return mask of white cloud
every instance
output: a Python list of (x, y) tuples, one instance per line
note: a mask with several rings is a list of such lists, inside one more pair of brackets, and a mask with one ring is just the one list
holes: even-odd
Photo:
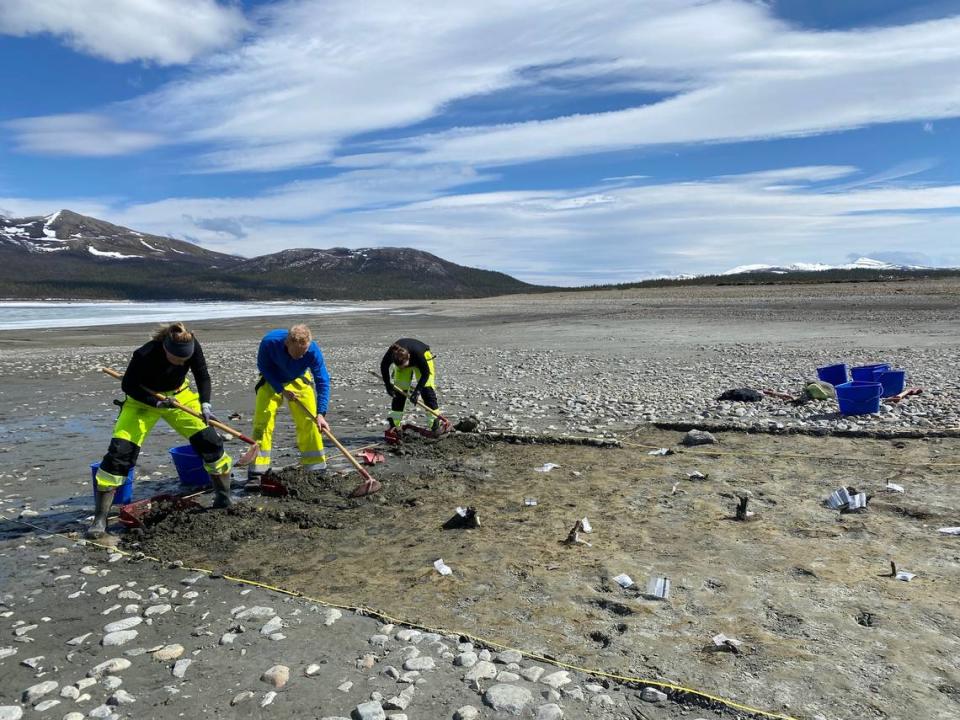
[(15, 144), (18, 150), (31, 153), (74, 156), (103, 156), (122, 155), (140, 151), (162, 144), (163, 138), (158, 134), (115, 127), (111, 118), (101, 115), (77, 113), (18, 119), (3, 124), (15, 133)]
[[(257, 11), (254, 32), (244, 44), (195, 63), (186, 76), (128, 104), (102, 110), (135, 119), (142, 132), (166, 134), (197, 146), (200, 170), (265, 171), (332, 162), (495, 165), (673, 143), (724, 142), (805, 135), (906, 120), (932, 120), (960, 115), (960, 17), (902, 26), (826, 33), (795, 29), (776, 19), (764, 5), (743, 0), (656, 0), (639, 5), (628, 0), (494, 1), (480, 4), (429, 2), (398, 5), (390, 0), (284, 0)], [(541, 92), (591, 94), (625, 88), (662, 90), (665, 99), (620, 110), (493, 126), (469, 126), (429, 133), (411, 132), (401, 141), (373, 143), (371, 133), (388, 129), (396, 136), (425, 119), (442, 128), (445, 109), (456, 100), (512, 89), (520, 97)], [(559, 90), (552, 80), (578, 81)]]
[(165, 65), (187, 63), (200, 54), (231, 44), (242, 32), (246, 24), (241, 12), (233, 4), (221, 4), (214, 0), (3, 0), (0, 4), (0, 34), (19, 36), (47, 33), (62, 37), (67, 44), (78, 51), (116, 62), (143, 60)]

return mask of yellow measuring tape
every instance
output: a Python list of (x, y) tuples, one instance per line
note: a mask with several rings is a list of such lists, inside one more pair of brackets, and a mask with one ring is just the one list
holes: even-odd
[[(419, 630), (441, 634), (454, 634), (467, 638), (480, 645), (502, 650), (512, 650), (518, 652), (526, 658), (550, 665), (582, 673), (592, 677), (604, 678), (625, 683), (644, 685), (681, 692), (724, 705), (729, 708), (776, 720), (799, 720), (794, 717), (765, 711), (745, 705), (699, 690), (676, 684), (607, 672), (566, 663), (468, 633), (437, 628), (411, 622), (368, 607), (341, 604), (313, 597), (301, 592), (261, 582), (224, 574), (222, 578), (240, 584), (264, 589), (329, 607), (350, 611), (358, 614), (377, 618), (387, 622)], [(125, 556), (148, 560), (158, 563), (164, 563), (162, 559), (140, 553), (136, 553), (84, 539), (86, 544), (119, 553)], [(77, 540), (61, 533), (51, 532), (34, 524), (0, 514), (0, 519), (32, 528), (52, 537), (56, 537), (72, 542)], [(211, 575), (214, 571), (204, 568), (182, 566), (183, 570)]]

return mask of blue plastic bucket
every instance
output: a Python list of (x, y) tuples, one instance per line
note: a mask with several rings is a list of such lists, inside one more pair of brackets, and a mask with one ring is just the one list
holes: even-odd
[(879, 376), (890, 369), (889, 364), (870, 364), (851, 368), (851, 376), (853, 381), (862, 382), (879, 382)]
[(844, 415), (856, 415), (879, 413), (880, 399), (883, 388), (882, 384), (878, 382), (872, 382), (851, 381), (836, 386), (837, 396), (840, 412)]
[(905, 387), (906, 371), (904, 370), (894, 369), (881, 373), (879, 377), (879, 381), (883, 388), (882, 397), (889, 397), (898, 394), (903, 391)]
[(211, 478), (204, 468), (202, 460), (191, 446), (187, 445), (169, 449), (172, 460), (182, 484), (193, 486), (203, 486), (211, 484)]
[[(118, 505), (124, 505), (132, 502), (135, 473), (135, 467), (132, 467), (128, 472), (127, 476), (123, 484), (117, 490), (113, 500), (113, 504)], [(94, 494), (94, 500), (96, 497), (96, 493), (97, 487), (96, 476), (100, 463), (98, 462), (91, 464), (91, 471)]]
[(848, 382), (848, 370), (846, 364), (841, 363), (817, 368), (817, 375), (819, 380), (835, 386), (843, 383)]

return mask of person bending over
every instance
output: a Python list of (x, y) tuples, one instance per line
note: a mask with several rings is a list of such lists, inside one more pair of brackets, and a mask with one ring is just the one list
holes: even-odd
[[(194, 335), (180, 321), (160, 328), (149, 341), (134, 352), (123, 376), (121, 386), (126, 396), (115, 424), (109, 446), (96, 474), (95, 517), (87, 533), (87, 537), (98, 538), (106, 535), (107, 517), (117, 489), (123, 484), (131, 468), (135, 466), (144, 441), (157, 422), (162, 419), (187, 440), (203, 461), (204, 468), (211, 476), (215, 491), (214, 508), (222, 508), (230, 506), (230, 473), (233, 461), (225, 451), (222, 438), (206, 421), (216, 419), (211, 406), (211, 382), (201, 345)], [(202, 420), (174, 406), (175, 401), (203, 415)], [(192, 372), (198, 391), (192, 390), (186, 376)], [(150, 391), (167, 395), (161, 402)]]
[[(381, 375), (387, 391), (392, 398), (389, 420), (390, 426), (384, 436), (391, 441), (399, 438), (401, 426), (407, 400), (416, 405), (417, 399), (422, 396), (424, 403), (437, 413), (430, 428), (436, 434), (442, 433), (446, 426), (439, 414), (439, 406), (435, 390), (436, 375), (434, 357), (428, 345), (419, 340), (411, 338), (401, 338), (390, 346), (383, 357), (380, 364)], [(417, 385), (410, 390), (415, 379)]]
[(321, 350), (306, 324), (296, 324), (288, 330), (278, 329), (267, 333), (260, 342), (257, 359), (260, 376), (256, 385), (256, 399), (253, 423), (253, 439), (259, 443), (260, 451), (254, 463), (248, 470), (248, 482), (257, 482), (271, 466), (271, 449), (277, 411), (283, 400), (287, 399), (295, 427), (302, 468), (320, 475), (326, 474), (326, 458), (322, 436), (322, 430), (330, 430), (324, 417), (328, 409), (330, 393), (330, 379)]

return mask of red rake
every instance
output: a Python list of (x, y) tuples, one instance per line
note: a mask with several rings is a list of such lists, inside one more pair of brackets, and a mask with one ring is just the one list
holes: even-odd
[(920, 387), (914, 387), (912, 388), (908, 388), (898, 394), (888, 397), (882, 399), (886, 401), (895, 404), (908, 397), (915, 395), (919, 395), (923, 393), (923, 389)]
[[(370, 475), (359, 463), (334, 435), (331, 430), (325, 427), (322, 431), (351, 463), (359, 474), (364, 478), (364, 482), (359, 485), (350, 493), (350, 497), (358, 498), (377, 493), (382, 489), (382, 484)], [(317, 415), (310, 411), (299, 398), (295, 397), (293, 399), (307, 414), (315, 423), (317, 420)]]

